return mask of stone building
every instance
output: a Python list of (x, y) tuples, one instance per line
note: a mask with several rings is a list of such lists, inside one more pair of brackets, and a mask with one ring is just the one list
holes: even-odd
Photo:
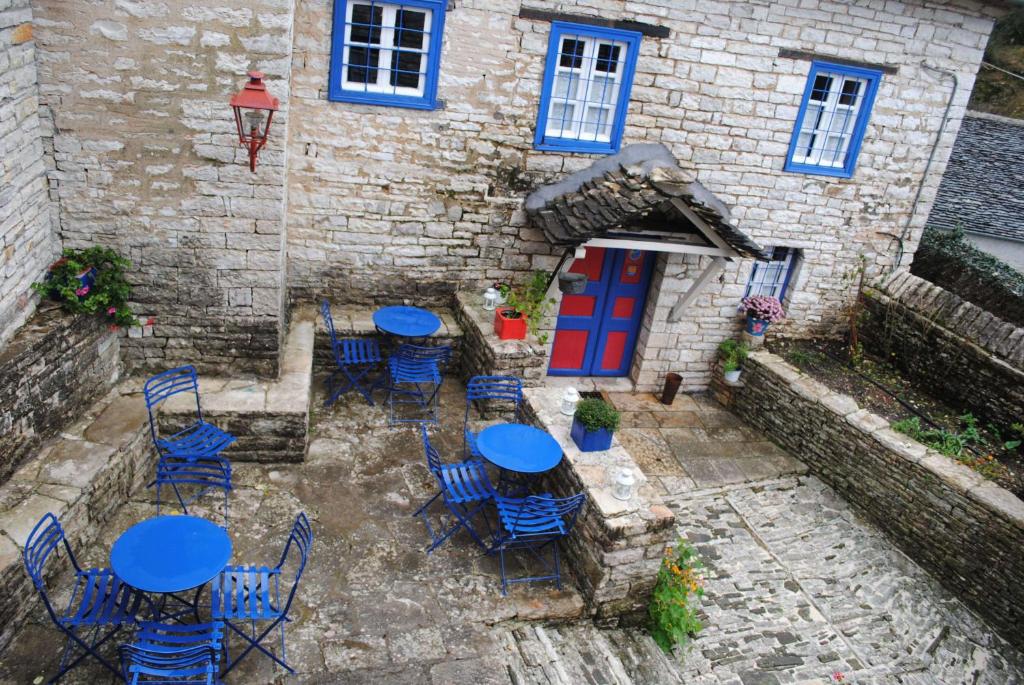
[[(662, 250), (627, 242), (605, 244), (607, 264), (639, 265), (645, 287), (630, 304), (630, 344), (621, 350), (628, 385), (651, 390), (672, 370), (693, 390), (707, 385), (716, 343), (739, 330), (738, 302), (748, 289), (784, 295), (788, 334), (833, 329), (852, 293), (859, 263), (874, 276), (909, 264), (952, 147), (993, 20), (1008, 9), (1004, 2), (972, 0), (709, 0), (404, 0), (220, 0), (209, 4), (186, 0), (0, 0), (0, 146), (3, 150), (0, 220), (4, 251), (0, 335), (9, 335), (34, 307), (27, 288), (62, 246), (108, 243), (132, 258), (137, 312), (156, 321), (123, 341), (124, 360), (138, 369), (157, 369), (181, 362), (273, 376), (290, 302), (328, 295), (336, 305), (393, 302), (448, 304), (453, 293), (556, 268), (567, 246), (554, 245), (523, 202), (529, 193), (585, 170), (626, 146), (658, 143), (676, 160), (673, 179), (703, 188), (703, 206), (719, 207), (725, 224), (774, 260), (757, 262), (752, 252)], [(250, 173), (226, 103), (253, 67), (263, 71), (282, 108), (255, 173)], [(649, 232), (693, 232), (688, 218), (644, 212), (619, 216)], [(602, 328), (618, 305), (591, 311), (590, 346), (610, 344)], [(595, 373), (601, 349), (586, 348), (583, 374)]]

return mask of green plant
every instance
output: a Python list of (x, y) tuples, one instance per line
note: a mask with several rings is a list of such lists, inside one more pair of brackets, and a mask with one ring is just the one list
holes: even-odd
[(41, 282), (33, 283), (31, 287), (37, 292), (60, 302), (65, 310), (74, 313), (99, 314), (108, 317), (115, 326), (138, 326), (139, 322), (128, 306), (131, 288), (125, 277), (125, 270), (130, 268), (130, 262), (110, 248), (95, 246), (83, 250), (65, 249), (62, 257), (50, 266), (46, 278)]
[(621, 416), (611, 405), (600, 399), (588, 398), (580, 401), (577, 405), (575, 417), (587, 430), (594, 431), (606, 429), (612, 432), (618, 429)]
[(958, 417), (962, 426), (959, 431), (952, 431), (942, 428), (923, 428), (917, 416), (893, 422), (891, 426), (895, 431), (905, 434), (948, 457), (955, 459), (976, 471), (986, 478), (1005, 482), (1011, 477), (1005, 465), (1001, 464), (989, 450), (990, 446), (988, 441), (978, 428), (976, 418), (968, 412)]
[(819, 355), (800, 349), (792, 349), (785, 353), (785, 358), (792, 364), (798, 367), (802, 367), (810, 365), (817, 359)]
[(704, 595), (704, 580), (701, 571), (703, 567), (695, 552), (684, 539), (680, 539), (675, 550), (670, 547), (665, 552), (648, 609), (649, 621), (649, 630), (653, 638), (664, 651), (669, 652), (674, 646), (684, 647), (690, 638), (694, 637), (704, 628), (698, 617), (698, 599)]
[(719, 355), (722, 361), (724, 371), (728, 372), (739, 370), (749, 354), (749, 347), (746, 343), (737, 341), (732, 339), (728, 339), (720, 343), (718, 347)]
[[(555, 299), (547, 297), (548, 281), (548, 275), (541, 271), (535, 271), (522, 289), (510, 289), (507, 295), (507, 303), (518, 315), (527, 317), (527, 324), (530, 332), (537, 337), (541, 344), (546, 344), (548, 333), (540, 333), (540, 325), (549, 307), (555, 303)], [(518, 318), (518, 316), (513, 316), (509, 318)]]

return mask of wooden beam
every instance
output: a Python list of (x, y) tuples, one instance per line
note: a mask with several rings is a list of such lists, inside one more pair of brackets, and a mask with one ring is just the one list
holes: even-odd
[(602, 247), (622, 249), (636, 249), (640, 250), (673, 253), (690, 254), (728, 258), (732, 258), (738, 256), (732, 249), (701, 245), (677, 244), (659, 241), (650, 241), (627, 239), (603, 238), (594, 238), (584, 243), (584, 247)]
[(682, 317), (683, 313), (688, 309), (716, 275), (723, 269), (726, 261), (724, 257), (716, 256), (694, 282), (686, 293), (680, 295), (676, 303), (669, 314), (668, 319), (670, 323), (678, 322)]
[(719, 235), (717, 231), (710, 226), (683, 201), (678, 198), (673, 198), (670, 203), (691, 222), (698, 231), (709, 241), (720, 248), (728, 251), (730, 257), (740, 257), (741, 255), (737, 252)]

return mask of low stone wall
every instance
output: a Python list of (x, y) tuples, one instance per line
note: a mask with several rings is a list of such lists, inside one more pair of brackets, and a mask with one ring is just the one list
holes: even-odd
[[(311, 306), (295, 310), (283, 347), (279, 379), (272, 381), (248, 380), (231, 380), (223, 378), (200, 378), (200, 396), (204, 419), (235, 436), (238, 440), (225, 451), (224, 456), (234, 461), (277, 462), (303, 462), (306, 456), (314, 345), (314, 311)], [(169, 400), (161, 407), (159, 421), (161, 431), (173, 432), (189, 424), (196, 410), (192, 396), (179, 396)]]
[(890, 360), (912, 381), (942, 396), (946, 401), (998, 426), (1007, 427), (1024, 418), (1024, 331), (950, 292), (914, 275), (906, 273), (897, 276), (882, 289), (866, 288), (864, 297), (868, 314), (861, 327), (862, 340), (868, 348)]
[[(62, 523), (73, 550), (80, 553), (95, 541), (114, 512), (129, 499), (130, 495), (152, 477), (155, 463), (148, 428), (144, 401), (136, 383), (126, 382), (92, 405), (76, 411), (77, 421), (62, 431), (61, 438), (48, 443), (13, 473), (9, 481), (0, 487), (0, 651), (4, 648), (29, 615), (43, 616), (45, 610), (24, 568), (22, 551), (30, 531), (45, 513), (54, 513)], [(46, 569), (55, 575), (70, 566), (65, 555), (52, 558)]]
[(4, 481), (24, 459), (36, 452), (44, 441), (55, 436), (99, 396), (105, 394), (117, 380), (119, 346), (117, 333), (112, 331), (97, 317), (68, 315), (53, 303), (44, 303), (0, 353), (0, 484)]
[(464, 293), (457, 293), (455, 300), (455, 318), (463, 332), (464, 340), (461, 372), (464, 379), (477, 375), (512, 375), (521, 378), (527, 387), (540, 385), (544, 380), (547, 361), (544, 347), (529, 334), (526, 340), (502, 340), (494, 333), (493, 326), (494, 311), (484, 310), (477, 297)]
[(742, 387), (732, 387), (733, 411), (800, 460), (884, 532), (909, 555), (981, 615), (1010, 642), (1024, 648), (1024, 502), (964, 466), (891, 429), (887, 421), (859, 407), (851, 397), (831, 391), (766, 351), (757, 351), (747, 359)]
[[(592, 616), (608, 623), (635, 623), (643, 620), (665, 548), (675, 542), (675, 516), (666, 506), (627, 451), (614, 439), (610, 451), (581, 453), (569, 435), (572, 418), (559, 412), (562, 392), (560, 388), (526, 388), (526, 420), (548, 431), (563, 446), (564, 458), (560, 465), (544, 477), (544, 490), (563, 497), (584, 491), (588, 499), (574, 532), (564, 540), (563, 551)], [(617, 500), (611, 494), (611, 477), (622, 468), (631, 468), (637, 479), (632, 498), (627, 501)]]

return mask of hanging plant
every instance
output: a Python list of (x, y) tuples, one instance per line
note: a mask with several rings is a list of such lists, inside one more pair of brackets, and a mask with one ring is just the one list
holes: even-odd
[(60, 303), (66, 311), (73, 313), (85, 313), (101, 315), (115, 326), (136, 326), (141, 324), (127, 305), (132, 288), (125, 278), (125, 270), (130, 268), (130, 262), (110, 248), (95, 246), (83, 250), (65, 249), (62, 257), (51, 265), (44, 280), (31, 285), (35, 291)]

